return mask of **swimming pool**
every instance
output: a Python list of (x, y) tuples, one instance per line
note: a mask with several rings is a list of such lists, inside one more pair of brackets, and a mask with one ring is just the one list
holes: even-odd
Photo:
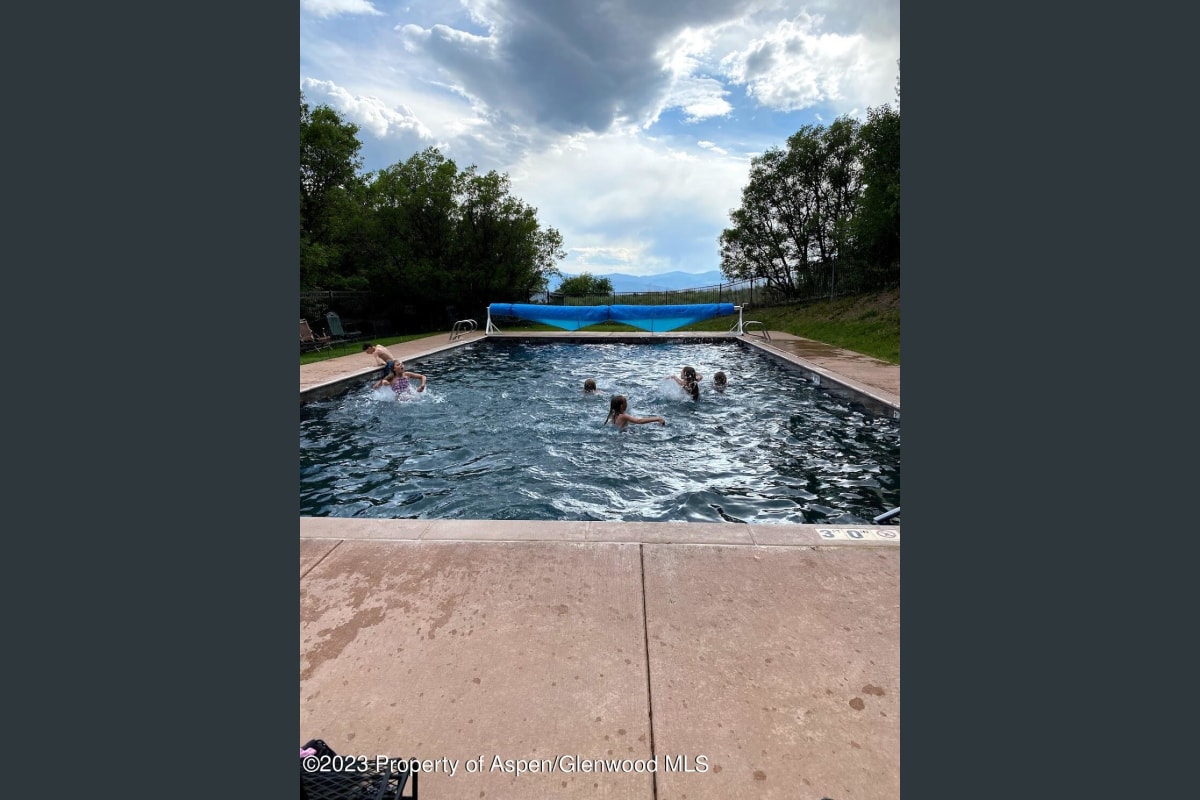
[[(734, 342), (546, 343), (483, 341), (407, 364), (408, 369), (428, 376), (428, 391), (405, 402), (394, 401), (390, 389), (371, 391), (368, 382), (339, 396), (301, 406), (300, 465), (301, 515), (339, 517), (507, 519), (867, 524), (878, 514), (900, 505), (899, 421), (872, 415), (825, 393), (773, 358)], [(663, 415), (668, 424), (630, 425), (623, 433), (604, 423), (611, 394), (626, 394), (633, 416)], [(702, 373), (701, 399), (694, 403), (668, 378), (686, 364)], [(710, 378), (719, 369), (729, 376), (729, 389), (718, 394)], [(583, 395), (582, 384), (587, 377), (596, 379), (600, 395)]]

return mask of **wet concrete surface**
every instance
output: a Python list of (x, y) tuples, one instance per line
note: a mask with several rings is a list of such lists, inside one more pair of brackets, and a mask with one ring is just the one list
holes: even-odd
[(863, 550), (846, 549), (645, 546), (646, 620), (650, 655), (655, 749), (663, 754), (706, 754), (709, 772), (667, 772), (658, 776), (658, 798), (899, 798), (899, 548)]
[[(652, 775), (630, 771), (600, 775), (569, 770), (562, 757), (647, 759), (651, 757), (639, 544), (344, 541), (301, 580), (300, 736), (323, 739), (339, 753), (440, 761), (446, 768), (419, 777), (419, 795), (424, 798), (653, 797)], [(547, 770), (516, 775), (518, 761), (536, 762)], [(470, 773), (464, 764), (482, 756), (484, 769)]]
[(872, 357), (780, 332), (770, 332), (770, 339), (754, 335), (743, 336), (742, 340), (753, 347), (774, 355), (798, 367), (804, 373), (821, 378), (826, 387), (842, 387), (850, 393), (839, 392), (840, 396), (853, 397), (857, 395), (876, 413), (899, 416), (900, 402), (900, 367)]
[[(345, 540), (301, 538), (300, 625), (300, 741), (320, 737), (342, 754), (424, 759), (444, 767), (419, 779), (424, 797), (803, 798), (894, 798), (899, 792), (899, 545), (889, 542), (873, 546), (779, 546), (594, 542), (382, 539), (364, 529)], [(468, 773), (465, 762), (483, 756), (483, 769)], [(515, 774), (522, 759), (541, 771)], [(327, 537), (333, 528), (308, 529)]]

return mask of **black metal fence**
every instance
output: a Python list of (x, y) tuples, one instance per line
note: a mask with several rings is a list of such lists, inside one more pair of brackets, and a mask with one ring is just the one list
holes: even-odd
[(763, 279), (748, 279), (739, 281), (686, 289), (645, 292), (616, 292), (605, 295), (568, 296), (553, 292), (538, 293), (530, 298), (530, 302), (552, 305), (581, 306), (588, 305), (655, 305), (729, 303), (758, 307), (825, 301), (898, 286), (898, 280), (868, 287), (857, 281), (847, 281), (831, 290), (825, 286), (815, 287), (808, 291), (786, 293), (773, 288)]
[[(570, 306), (613, 305), (656, 305), (730, 303), (753, 308), (828, 300), (899, 286), (898, 271), (894, 279), (868, 285), (852, 278), (835, 282), (832, 290), (826, 286), (814, 286), (808, 290), (780, 292), (762, 279), (751, 279), (678, 290), (619, 292), (603, 295), (568, 296), (555, 292), (534, 293), (525, 302)], [(344, 330), (361, 330), (363, 339), (380, 338), (411, 331), (400, 331), (395, 324), (396, 307), (373, 292), (317, 290), (300, 292), (300, 315), (317, 334), (327, 332), (326, 313), (332, 310), (340, 316)], [(422, 310), (405, 307), (399, 316), (414, 324), (419, 316), (422, 326), (440, 318), (442, 311)], [(461, 317), (459, 309), (469, 317), (474, 315), (448, 304), (444, 309), (446, 331)], [(495, 302), (508, 302), (497, 298)]]
[(538, 293), (532, 296), (529, 302), (565, 306), (614, 305), (661, 305), (717, 303), (752, 304), (760, 301), (766, 295), (759, 280), (756, 292), (755, 280), (726, 283), (688, 289), (638, 292), (616, 292), (605, 295), (568, 296), (555, 292)]

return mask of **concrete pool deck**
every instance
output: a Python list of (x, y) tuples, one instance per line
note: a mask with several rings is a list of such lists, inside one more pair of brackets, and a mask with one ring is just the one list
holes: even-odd
[[(419, 793), (426, 798), (803, 798), (896, 798), (900, 792), (900, 526), (844, 526), (570, 521), (398, 520), (301, 517), (300, 522), (300, 742), (319, 737), (340, 754), (422, 759), (431, 770), (419, 776)], [(738, 337), (809, 370), (899, 404), (899, 367), (773, 331), (770, 339)], [(301, 366), (301, 391), (370, 377), (379, 371), (364, 353)], [(447, 335), (387, 346), (394, 355), (412, 361), (485, 336), (477, 331), (450, 344)]]

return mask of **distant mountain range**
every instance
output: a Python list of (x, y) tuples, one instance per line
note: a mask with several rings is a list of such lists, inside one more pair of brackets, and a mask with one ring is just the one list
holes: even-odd
[[(719, 270), (700, 273), (690, 273), (675, 271), (653, 275), (639, 276), (621, 273), (591, 273), (596, 278), (608, 278), (612, 284), (614, 292), (638, 292), (665, 291), (705, 287), (729, 282)], [(556, 284), (552, 290), (558, 289)]]

